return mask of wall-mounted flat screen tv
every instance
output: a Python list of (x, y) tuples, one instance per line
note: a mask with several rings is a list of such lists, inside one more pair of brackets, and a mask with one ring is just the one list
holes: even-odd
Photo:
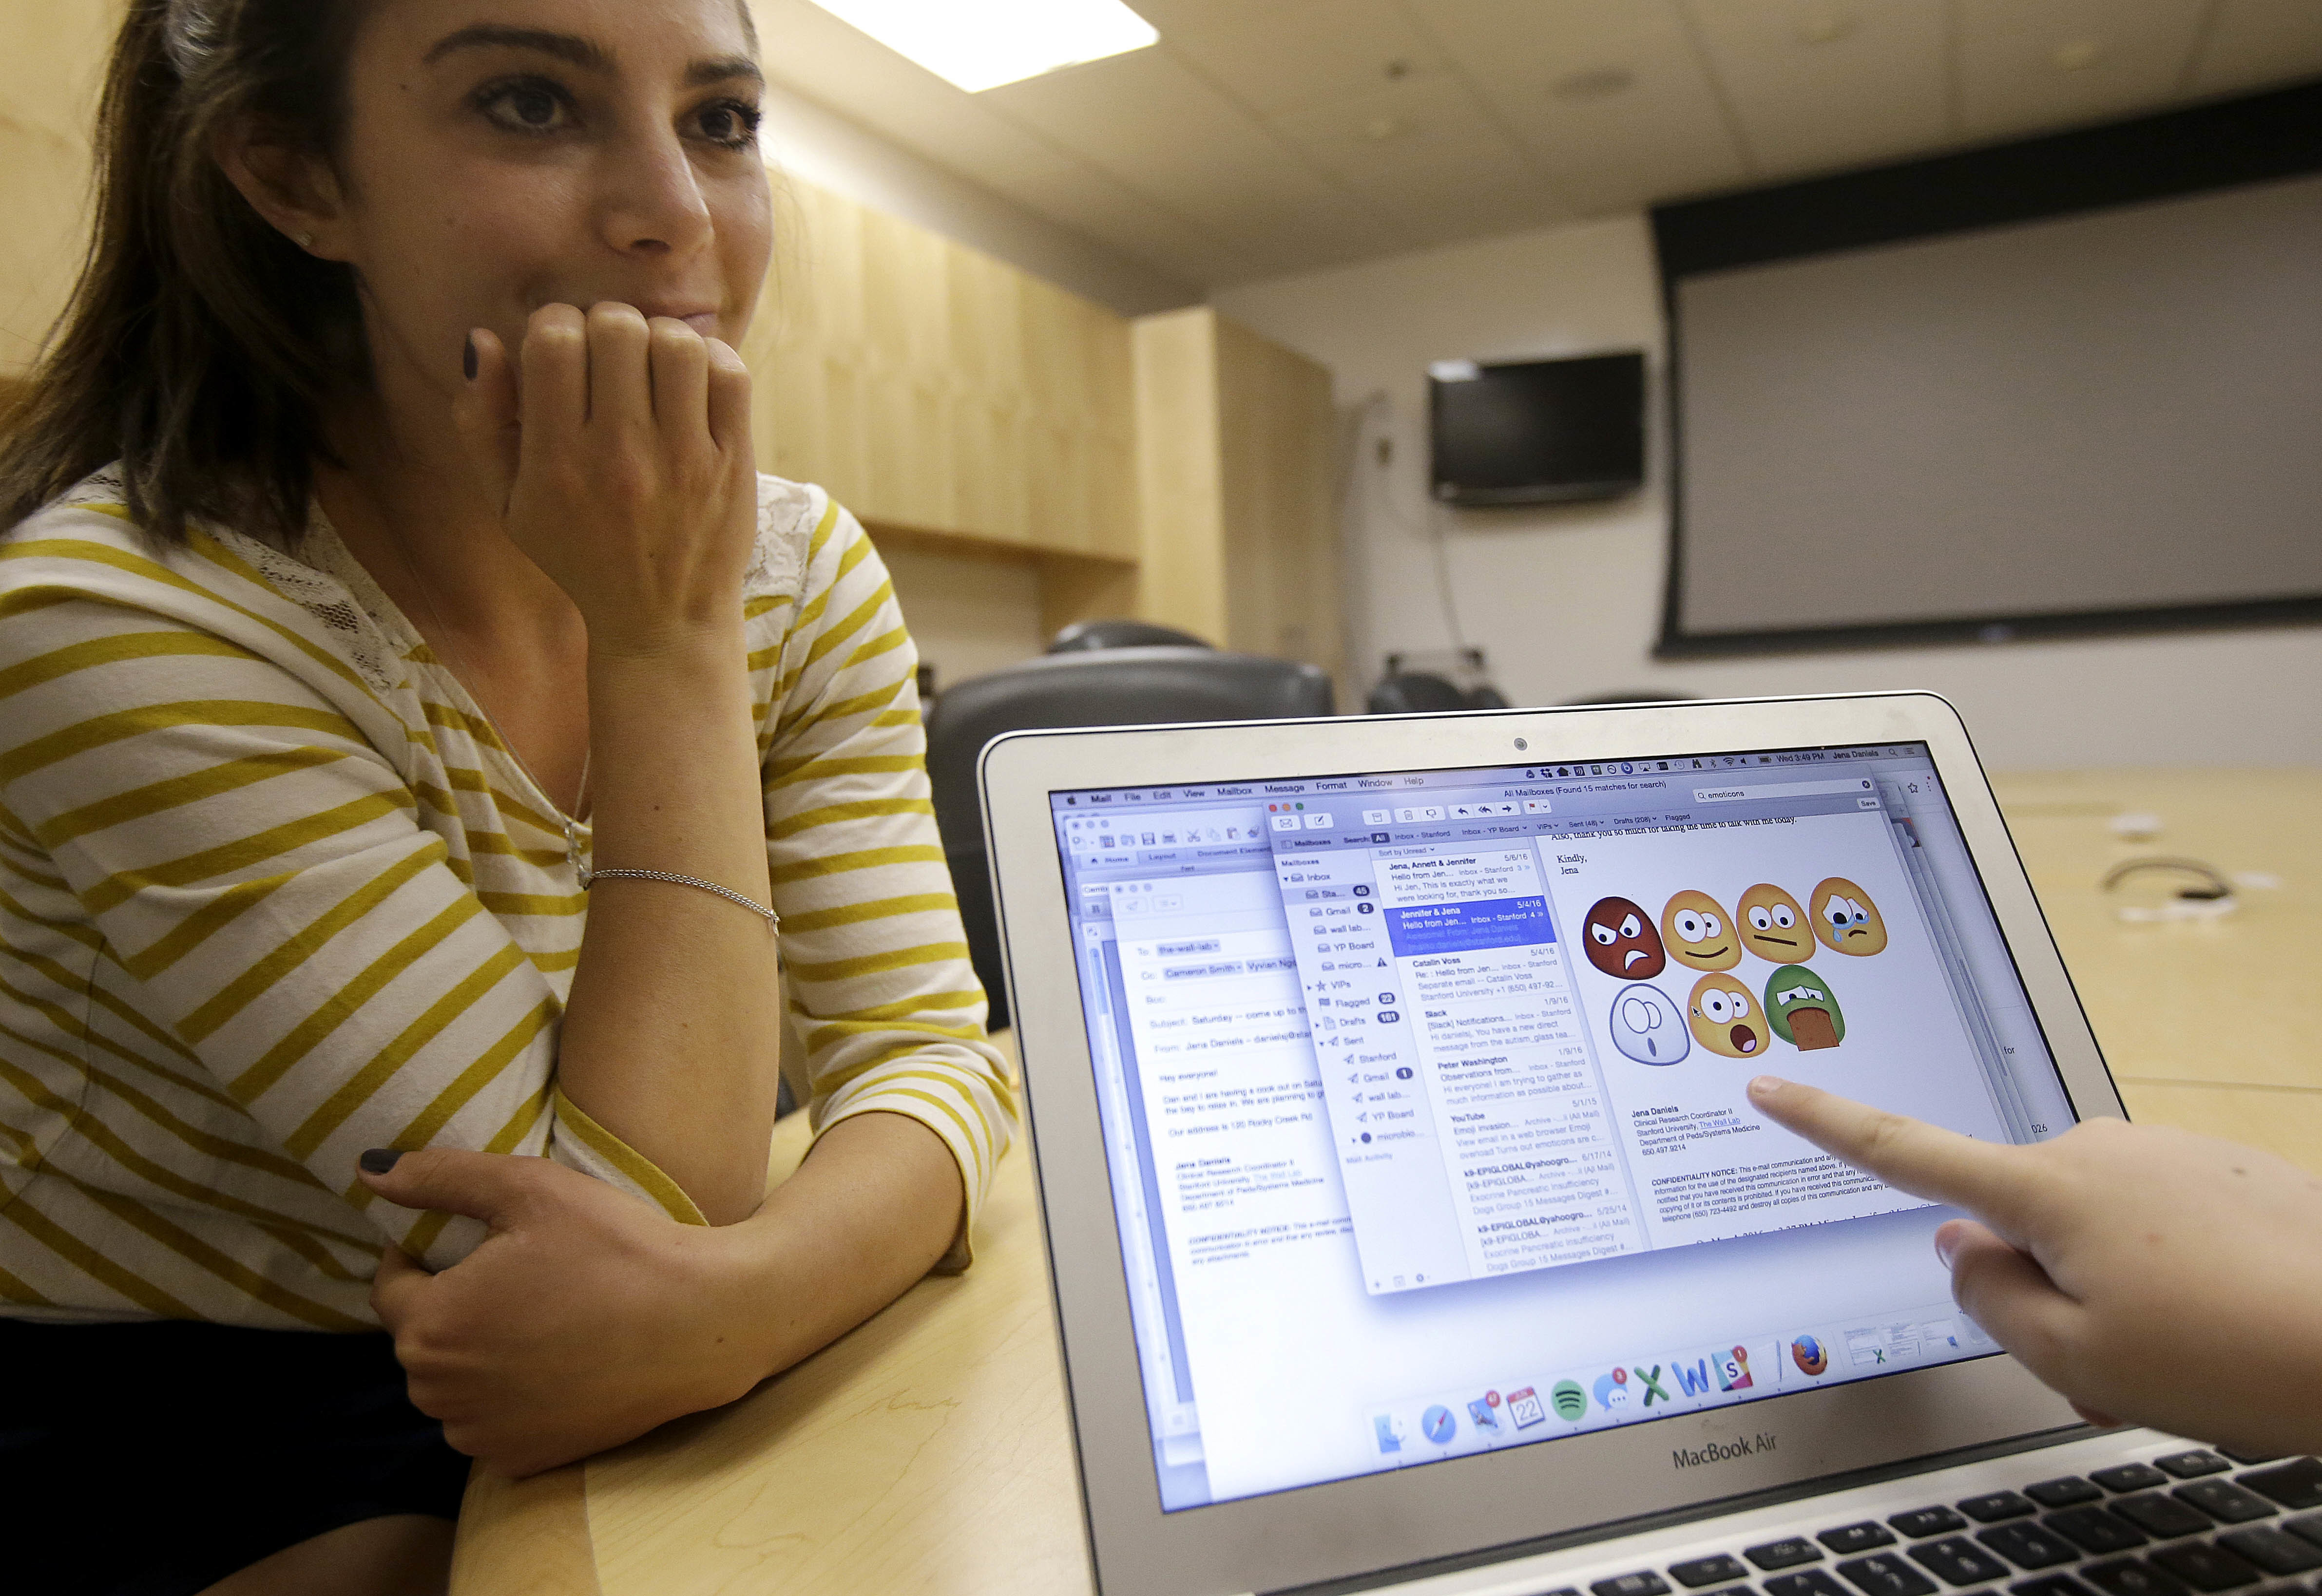
[(1441, 502), (1464, 507), (1583, 501), (1617, 497), (1641, 487), (1644, 469), (1644, 357), (1632, 351), (1569, 359), (1510, 363), (1440, 360), (1430, 369), (1433, 496)]

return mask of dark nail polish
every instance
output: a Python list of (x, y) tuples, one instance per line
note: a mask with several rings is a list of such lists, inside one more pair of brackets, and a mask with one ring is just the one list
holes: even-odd
[(378, 1175), (389, 1173), (402, 1155), (401, 1150), (390, 1148), (370, 1148), (360, 1154), (359, 1165), (364, 1172)]
[(463, 357), (463, 371), (466, 378), (471, 381), (478, 376), (479, 360), (477, 349), (471, 334), (466, 341)]

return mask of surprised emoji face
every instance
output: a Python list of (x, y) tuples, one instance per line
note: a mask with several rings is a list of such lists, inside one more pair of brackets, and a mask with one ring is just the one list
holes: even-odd
[(1811, 958), (1816, 945), (1802, 907), (1785, 889), (1769, 882), (1750, 887), (1737, 901), (1738, 934), (1745, 949), (1776, 964), (1800, 963)]
[(1741, 949), (1734, 927), (1720, 905), (1705, 893), (1687, 889), (1672, 896), (1661, 916), (1661, 932), (1672, 954), (1681, 962), (1696, 971), (1714, 971), (1732, 969), (1741, 962)]
[(1666, 953), (1660, 939), (1643, 907), (1624, 898), (1607, 897), (1589, 908), (1584, 919), (1583, 946), (1589, 960), (1602, 972), (1621, 980), (1643, 980), (1659, 975), (1666, 967)]
[(1730, 975), (1714, 974), (1703, 978), (1694, 988), (1690, 999), (1688, 1021), (1693, 1035), (1712, 1052), (1731, 1058), (1757, 1057), (1766, 1051), (1768, 1030), (1751, 991)]

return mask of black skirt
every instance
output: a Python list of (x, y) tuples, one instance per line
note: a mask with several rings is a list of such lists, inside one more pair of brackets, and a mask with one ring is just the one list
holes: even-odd
[(0, 1318), (0, 1513), (13, 1527), (2, 1583), (14, 1590), (125, 1596), (187, 1596), (273, 1553), (344, 1525), (407, 1513), (456, 1519), (469, 1462), (446, 1446), (441, 1425), (413, 1408), (387, 1335), (279, 1332), (184, 1321), (64, 1326)]

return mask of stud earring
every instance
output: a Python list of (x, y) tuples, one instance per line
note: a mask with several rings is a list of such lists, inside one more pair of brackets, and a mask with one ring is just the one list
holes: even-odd
[(302, 250), (311, 251), (315, 242), (315, 235), (310, 232), (302, 232), (294, 235), (294, 241)]

